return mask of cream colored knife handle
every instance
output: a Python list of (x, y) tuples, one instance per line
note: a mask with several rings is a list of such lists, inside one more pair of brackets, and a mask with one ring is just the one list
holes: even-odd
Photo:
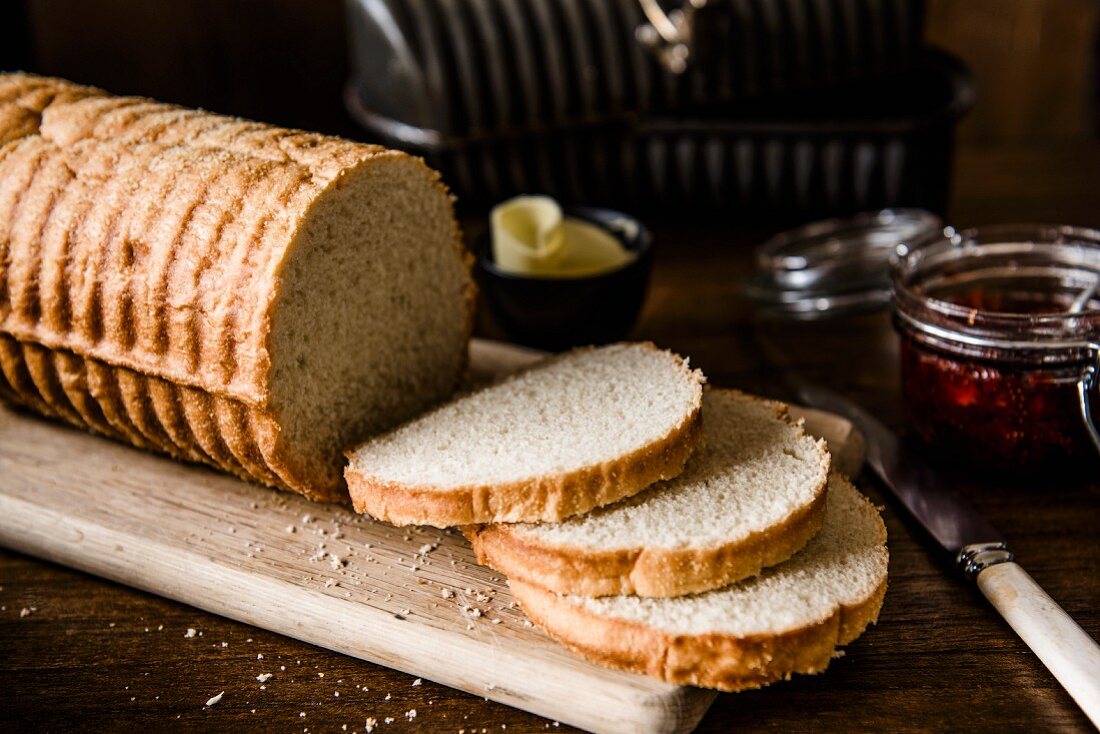
[(1095, 726), (1100, 730), (1100, 647), (1032, 578), (1021, 566), (1014, 562), (1002, 562), (984, 568), (977, 573), (976, 580), (982, 592), (1020, 637), (1032, 650), (1073, 698)]

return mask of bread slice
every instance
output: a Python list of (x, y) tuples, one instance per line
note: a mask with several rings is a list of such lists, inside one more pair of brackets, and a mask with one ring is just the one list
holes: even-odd
[(349, 452), (345, 474), (356, 510), (398, 525), (421, 524), (443, 527), (486, 522), (559, 520), (635, 494), (654, 482), (680, 473), (699, 439), (703, 376), (679, 357), (648, 344), (622, 344), (576, 350), (547, 360), (443, 406)]
[(463, 375), (472, 320), (473, 286), (447, 191), (422, 161), (394, 150), (187, 109), (27, 74), (0, 74), (0, 394), (25, 406), (131, 443), (216, 467), (265, 484), (293, 489), (315, 499), (346, 500), (342, 451), (347, 445), (399, 423), (450, 396)]
[(682, 474), (623, 501), (559, 523), (482, 525), (465, 529), (479, 560), (510, 577), (557, 592), (590, 596), (633, 594), (644, 596), (675, 596), (718, 588), (758, 573), (763, 568), (784, 561), (803, 547), (819, 529), (824, 519), (830, 456), (823, 441), (813, 439), (788, 416), (787, 406), (730, 390), (707, 389), (703, 397), (704, 444), (693, 456)]
[(878, 615), (886, 589), (888, 560), (885, 527), (875, 507), (841, 476), (834, 474), (829, 484), (826, 520), (820, 532), (795, 557), (748, 580), (703, 594), (664, 599), (623, 596), (597, 598), (559, 595), (523, 581), (509, 580), (512, 592), (530, 618), (554, 638), (587, 659), (613, 667), (646, 674), (677, 684), (701, 686), (729, 691), (758, 687), (797, 673), (815, 673), (826, 669), (838, 646), (852, 642)]

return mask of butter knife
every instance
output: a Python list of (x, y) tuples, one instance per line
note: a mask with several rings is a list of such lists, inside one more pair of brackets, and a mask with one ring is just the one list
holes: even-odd
[(965, 579), (975, 582), (982, 593), (1074, 699), (1095, 727), (1100, 728), (1100, 647), (1018, 564), (1004, 537), (959, 496), (929, 465), (921, 461), (892, 430), (854, 402), (827, 389), (797, 381), (794, 386), (804, 404), (846, 417), (859, 428), (865, 437), (867, 463), (888, 489), (951, 558)]

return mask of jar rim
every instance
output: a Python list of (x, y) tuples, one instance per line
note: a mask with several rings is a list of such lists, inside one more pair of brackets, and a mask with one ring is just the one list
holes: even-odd
[[(1100, 293), (1095, 292), (1100, 281), (1100, 230), (1062, 225), (1030, 224), (1009, 224), (958, 230), (948, 227), (900, 252), (892, 270), (895, 310), (903, 325), (933, 336), (940, 342), (957, 343), (974, 348), (1060, 352), (1064, 358), (1091, 354), (1100, 349)], [(985, 277), (987, 285), (996, 274), (1006, 280), (1027, 277), (1050, 283), (1076, 282), (1083, 300), (1060, 312), (1023, 312), (993, 310), (937, 297), (936, 288), (950, 282), (980, 288)]]
[(812, 320), (881, 308), (891, 300), (890, 265), (899, 248), (941, 231), (944, 222), (932, 212), (913, 208), (888, 208), (813, 222), (778, 233), (759, 246), (755, 252), (756, 271), (744, 282), (743, 293), (757, 305), (761, 315), (796, 320)]

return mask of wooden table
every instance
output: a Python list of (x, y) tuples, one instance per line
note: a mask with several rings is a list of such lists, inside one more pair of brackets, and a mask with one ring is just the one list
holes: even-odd
[[(0, 553), (0, 730), (259, 729), (279, 731), (362, 731), (367, 717), (379, 719), (381, 731), (560, 731), (553, 722), (384, 669), (7, 551)], [(926, 550), (915, 527), (887, 503), (885, 515), (890, 533), (891, 583), (880, 621), (822, 676), (800, 678), (759, 691), (721, 696), (701, 726), (701, 731), (763, 730), (786, 731), (1089, 731), (1086, 720), (1036, 659), (980, 597)], [(775, 374), (755, 346), (751, 321), (736, 294), (737, 282), (750, 268), (749, 249), (764, 233), (725, 226), (679, 223), (654, 225), (659, 240), (652, 293), (635, 334), (691, 356), (715, 383), (783, 396)], [(963, 479), (976, 505), (1006, 534), (1028, 571), (1092, 636), (1100, 635), (1100, 482), (1053, 480), (1040, 486), (1000, 486)], [(960, 151), (952, 220), (961, 225), (1008, 221), (1051, 221), (1100, 226), (1099, 145), (1077, 144), (1045, 149)], [(898, 394), (889, 335), (825, 327), (806, 338), (799, 365), (897, 423)], [(255, 676), (274, 665), (287, 667), (277, 684), (260, 691)], [(860, 486), (882, 502), (886, 500), (866, 476)], [(203, 709), (204, 701), (225, 690), (225, 702)], [(419, 713), (411, 723), (403, 714), (414, 707)]]

